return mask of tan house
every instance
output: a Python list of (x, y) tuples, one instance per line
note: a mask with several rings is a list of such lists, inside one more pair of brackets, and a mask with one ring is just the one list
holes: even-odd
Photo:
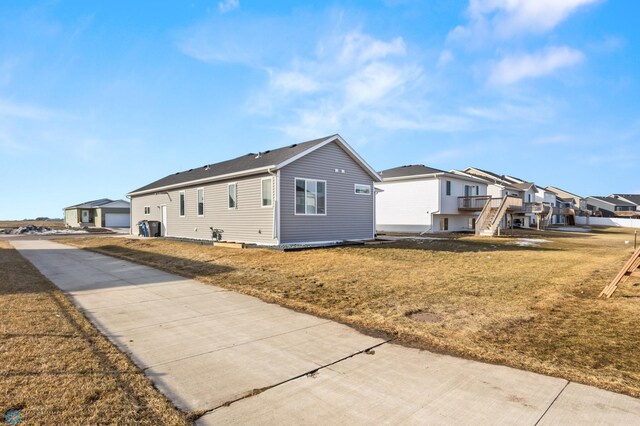
[(86, 202), (64, 208), (64, 220), (65, 226), (74, 228), (87, 226), (92, 227), (101, 227), (124, 228), (130, 227), (130, 203), (125, 200), (113, 200), (105, 198)]

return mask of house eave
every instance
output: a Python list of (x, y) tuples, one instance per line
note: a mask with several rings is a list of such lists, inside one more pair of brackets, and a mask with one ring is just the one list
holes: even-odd
[(205, 178), (159, 187), (152, 188), (141, 191), (134, 191), (126, 194), (127, 197), (136, 196), (159, 192), (190, 186), (235, 178), (238, 177), (247, 176), (257, 174), (264, 173), (270, 170), (273, 171), (279, 168), (275, 165), (271, 165), (253, 169)]

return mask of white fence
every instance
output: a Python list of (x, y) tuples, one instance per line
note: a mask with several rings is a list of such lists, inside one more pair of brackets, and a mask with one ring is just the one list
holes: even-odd
[(602, 226), (621, 227), (640, 228), (640, 219), (620, 218), (589, 217), (583, 216), (576, 216), (576, 224), (579, 225)]

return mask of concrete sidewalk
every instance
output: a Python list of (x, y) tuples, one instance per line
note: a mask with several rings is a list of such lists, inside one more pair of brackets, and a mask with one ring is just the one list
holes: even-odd
[(360, 333), (344, 325), (289, 310), (257, 299), (132, 263), (43, 240), (16, 240), (11, 243), (46, 276), (69, 295), (97, 327), (134, 360), (166, 395), (182, 410), (204, 414), (198, 421), (202, 424), (240, 423), (261, 424), (369, 424), (373, 423), (432, 424), (640, 424), (640, 400), (563, 380), (518, 370), (405, 348)]

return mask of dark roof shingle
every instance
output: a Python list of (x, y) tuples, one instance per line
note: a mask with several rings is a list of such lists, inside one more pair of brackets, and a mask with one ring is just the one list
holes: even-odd
[(188, 170), (172, 174), (130, 192), (133, 193), (155, 189), (215, 177), (279, 164), (335, 136), (331, 135), (326, 137), (295, 144), (273, 150), (269, 150), (259, 153), (250, 153), (233, 159)]
[(422, 165), (407, 165), (389, 169), (379, 172), (380, 176), (384, 179), (387, 178), (402, 177), (422, 175), (440, 173), (447, 173), (442, 170), (429, 167)]
[(640, 194), (612, 194), (616, 197), (623, 198), (628, 201), (637, 205), (640, 205)]

